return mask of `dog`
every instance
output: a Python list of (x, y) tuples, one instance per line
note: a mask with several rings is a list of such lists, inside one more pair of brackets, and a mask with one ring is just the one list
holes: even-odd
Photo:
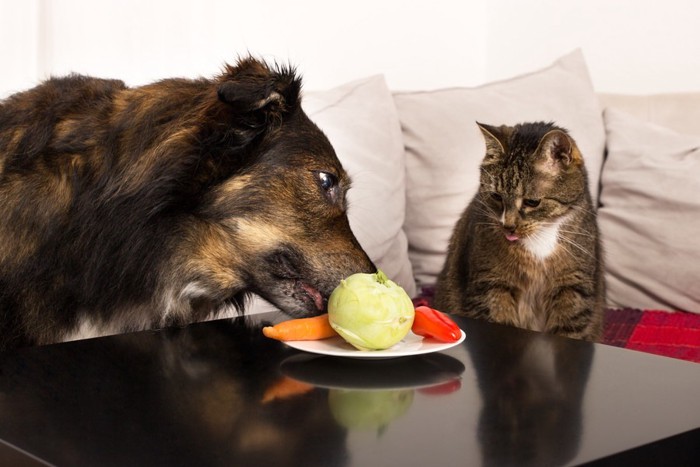
[(187, 324), (234, 311), (243, 314), (248, 296), (258, 294), (292, 317), (323, 313), (329, 296), (342, 278), (357, 272), (373, 273), (377, 269), (351, 231), (347, 217), (346, 193), (351, 184), (328, 139), (301, 109), (301, 79), (292, 66), (267, 63), (251, 56), (241, 58), (211, 79), (167, 79), (139, 87), (128, 87), (121, 81), (77, 75), (49, 79), (34, 88), (13, 95), (0, 102), (0, 350), (29, 345), (39, 345), (84, 337)]

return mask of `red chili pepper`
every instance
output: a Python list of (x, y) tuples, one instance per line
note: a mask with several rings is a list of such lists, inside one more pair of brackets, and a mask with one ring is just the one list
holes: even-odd
[(461, 335), (460, 329), (453, 320), (451, 320), (446, 314), (423, 305), (415, 308), (415, 315), (412, 330), (414, 333), (424, 337), (430, 337), (443, 342), (455, 342), (460, 339)]
[(444, 383), (433, 386), (418, 389), (419, 392), (428, 395), (444, 395), (452, 393), (460, 389), (461, 387), (461, 382), (459, 378), (454, 379)]

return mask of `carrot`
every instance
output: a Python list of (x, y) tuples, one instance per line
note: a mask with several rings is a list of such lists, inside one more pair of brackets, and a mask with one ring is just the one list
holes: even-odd
[(296, 380), (287, 376), (283, 376), (269, 387), (264, 394), (261, 401), (264, 404), (277, 400), (293, 398), (293, 397), (307, 393), (315, 387), (310, 384)]
[(266, 337), (282, 341), (299, 340), (317, 340), (329, 338), (338, 335), (331, 326), (328, 319), (328, 313), (317, 316), (308, 318), (294, 319), (282, 322), (272, 326), (267, 326), (262, 329), (263, 333)]

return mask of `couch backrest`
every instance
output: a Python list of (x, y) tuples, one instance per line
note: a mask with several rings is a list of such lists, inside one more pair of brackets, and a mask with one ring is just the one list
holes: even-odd
[(644, 121), (662, 126), (684, 134), (700, 135), (700, 92), (694, 93), (680, 93), (645, 95), (599, 94), (600, 99), (603, 107), (611, 107), (632, 115)]

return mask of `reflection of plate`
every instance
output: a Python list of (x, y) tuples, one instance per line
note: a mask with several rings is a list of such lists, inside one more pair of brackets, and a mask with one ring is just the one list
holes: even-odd
[(364, 351), (359, 350), (346, 342), (340, 336), (327, 339), (310, 341), (286, 341), (285, 344), (296, 349), (317, 354), (331, 356), (370, 359), (392, 358), (425, 354), (442, 351), (458, 345), (466, 338), (465, 332), (460, 330), (461, 336), (457, 342), (449, 343), (440, 342), (433, 339), (425, 339), (411, 332), (400, 342), (386, 350)]
[(435, 353), (427, 355), (420, 355), (410, 359), (383, 359), (375, 360), (341, 359), (325, 356), (306, 354), (296, 354), (287, 358), (281, 363), (280, 370), (283, 374), (297, 380), (312, 384), (319, 387), (345, 389), (377, 390), (417, 388), (430, 387), (460, 378), (465, 369), (464, 364), (454, 357), (445, 354)]

